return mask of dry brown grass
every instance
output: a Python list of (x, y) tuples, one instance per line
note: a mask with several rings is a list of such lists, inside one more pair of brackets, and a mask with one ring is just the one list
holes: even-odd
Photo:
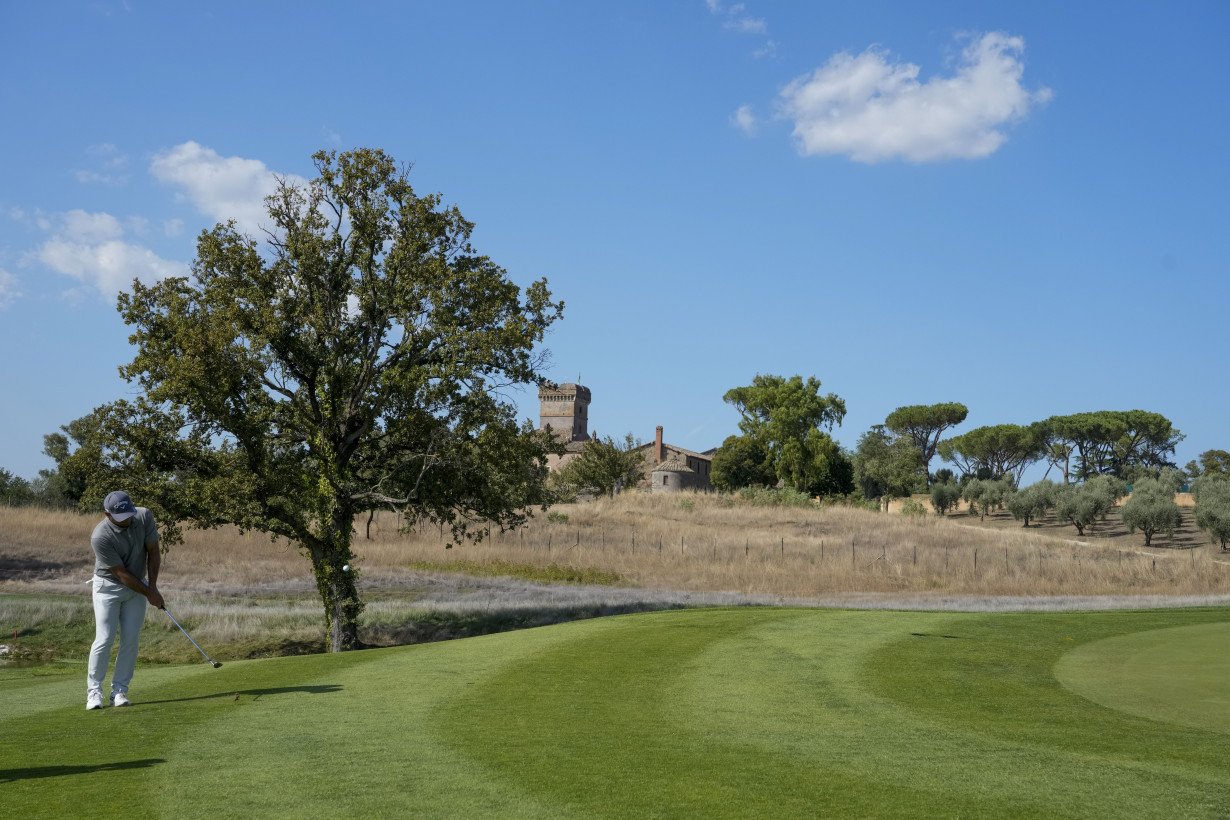
[[(1144, 550), (1142, 537), (1119, 532), (1113, 519), (1079, 542), (1073, 529), (1051, 521), (1027, 530), (1001, 515), (984, 522), (968, 516), (915, 518), (840, 507), (792, 508), (753, 507), (722, 496), (625, 496), (554, 508), (551, 522), (540, 514), (527, 528), (449, 550), (435, 525), (402, 530), (392, 513), (376, 516), (370, 541), (363, 537), (365, 521), (356, 522), (356, 564), (369, 591), (406, 589), (414, 562), (429, 561), (446, 568), (454, 562), (504, 562), (613, 571), (637, 588), (698, 593), (732, 593), (759, 598), (822, 599), (866, 593), (942, 596), (1202, 596), (1230, 594), (1230, 565), (1193, 531), (1181, 530), (1173, 541), (1159, 540), (1160, 549)], [(162, 585), (207, 596), (312, 593), (308, 561), (291, 545), (259, 534), (222, 530), (191, 533), (165, 557)], [(87, 541), (94, 517), (38, 510), (0, 508), (0, 590), (83, 591), (92, 567)]]

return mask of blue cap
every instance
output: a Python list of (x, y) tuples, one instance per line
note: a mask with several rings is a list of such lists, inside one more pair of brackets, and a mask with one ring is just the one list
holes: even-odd
[(135, 514), (136, 509), (128, 494), (123, 491), (113, 491), (106, 496), (103, 506), (105, 512), (114, 520), (118, 522), (127, 520)]

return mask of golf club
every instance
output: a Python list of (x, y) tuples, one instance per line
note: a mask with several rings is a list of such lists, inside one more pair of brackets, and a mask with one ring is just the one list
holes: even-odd
[(169, 611), (164, 606), (163, 610), (171, 620), (197, 649), (208, 663), (214, 668), (219, 668), (223, 665), (209, 656), (183, 627), (179, 623)]

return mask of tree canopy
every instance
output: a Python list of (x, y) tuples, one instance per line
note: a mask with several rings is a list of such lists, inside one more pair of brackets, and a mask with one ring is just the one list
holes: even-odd
[(1230, 478), (1220, 474), (1206, 475), (1197, 480), (1193, 488), (1197, 501), (1195, 515), (1196, 525), (1208, 534), (1224, 551), (1230, 541)]
[(733, 435), (726, 438), (713, 457), (711, 480), (715, 488), (728, 491), (754, 486), (773, 487), (778, 479), (767, 447), (754, 437), (746, 435)]
[(893, 432), (910, 440), (918, 452), (924, 477), (929, 475), (930, 463), (935, 456), (940, 439), (944, 431), (964, 421), (968, 415), (968, 408), (963, 404), (955, 402), (930, 405), (915, 405), (899, 407), (887, 416), (884, 426)]
[(904, 497), (925, 485), (918, 471), (921, 460), (919, 450), (908, 437), (894, 436), (882, 425), (875, 425), (859, 438), (853, 457), (854, 483), (867, 499), (877, 499), (885, 496)]
[(483, 537), (488, 527), (514, 527), (545, 499), (545, 456), (560, 449), (546, 435), (516, 421), (516, 409), (501, 391), (511, 385), (542, 382), (537, 344), (562, 311), (542, 279), (520, 289), (497, 264), (471, 247), (472, 223), (435, 195), (416, 195), (405, 171), (380, 149), (314, 155), (318, 178), (302, 187), (283, 180), (267, 202), (271, 227), (263, 247), (228, 222), (200, 234), (191, 278), (171, 278), (149, 286), (137, 282), (118, 301), (137, 353), (121, 374), (143, 390), (136, 401), (119, 401), (100, 410), (110, 448), (103, 461), (117, 464), (135, 498), (156, 498), (171, 517), (202, 528), (228, 523), (292, 539), (310, 557), (333, 651), (356, 647), (360, 603), (350, 543), (355, 514), (382, 506), (449, 525), (455, 539)]
[(1022, 527), (1029, 527), (1031, 520), (1043, 515), (1054, 506), (1059, 486), (1045, 479), (1032, 485), (1009, 494), (1004, 504), (1015, 519), (1023, 521)]
[(1067, 445), (1075, 459), (1074, 472), (1077, 478), (1086, 479), (1094, 475), (1107, 474), (1124, 478), (1131, 477), (1134, 468), (1154, 470), (1173, 465), (1171, 461), (1177, 445), (1184, 437), (1167, 418), (1157, 413), (1139, 410), (1123, 411), (1098, 411), (1051, 417), (1040, 424), (1050, 445)]
[(813, 376), (805, 380), (798, 375), (788, 378), (770, 375), (756, 375), (751, 385), (731, 388), (722, 399), (737, 408), (741, 417), (739, 424), (742, 435), (751, 440), (742, 446), (746, 453), (759, 446), (767, 455), (765, 463), (772, 468), (774, 477), (792, 489), (809, 493), (850, 492), (852, 478), (849, 462), (828, 433), (834, 425), (840, 425), (846, 411), (845, 402), (834, 394), (821, 395), (821, 382)]
[(1151, 546), (1153, 536), (1159, 532), (1165, 532), (1172, 536), (1174, 532), (1181, 524), (1181, 512), (1174, 500), (1174, 482), (1151, 478), (1143, 478), (1135, 482), (1130, 496), (1123, 506), (1121, 511), (1123, 523), (1134, 533), (1139, 530), (1144, 534), (1146, 547)]
[(967, 475), (976, 475), (981, 469), (994, 477), (1009, 476), (1016, 485), (1027, 467), (1043, 457), (1045, 443), (1040, 430), (1034, 426), (1026, 426), (1011, 424), (1003, 424), (981, 427), (940, 442), (937, 449), (943, 459), (955, 464)]
[(619, 489), (635, 486), (643, 476), (644, 456), (638, 449), (640, 443), (629, 432), (621, 443), (609, 437), (604, 439), (596, 435), (586, 442), (579, 454), (565, 465), (559, 474), (559, 480), (579, 491), (611, 496)]
[(1230, 452), (1219, 449), (1211, 449), (1203, 452), (1198, 457), (1198, 461), (1194, 460), (1188, 463), (1188, 472), (1193, 479), (1203, 475), (1211, 475), (1230, 476)]
[(1105, 516), (1114, 506), (1117, 500), (1126, 494), (1126, 486), (1119, 479), (1109, 476), (1096, 476), (1078, 485), (1066, 485), (1059, 488), (1055, 495), (1054, 511), (1059, 520), (1070, 522), (1076, 527), (1078, 534), (1083, 537), (1086, 529)]

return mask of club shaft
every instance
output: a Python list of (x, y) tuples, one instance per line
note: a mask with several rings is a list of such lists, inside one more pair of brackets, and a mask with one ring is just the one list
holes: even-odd
[(164, 608), (163, 610), (171, 620), (197, 649), (207, 662), (214, 664), (216, 663), (199, 645), (177, 620), (168, 609)]

